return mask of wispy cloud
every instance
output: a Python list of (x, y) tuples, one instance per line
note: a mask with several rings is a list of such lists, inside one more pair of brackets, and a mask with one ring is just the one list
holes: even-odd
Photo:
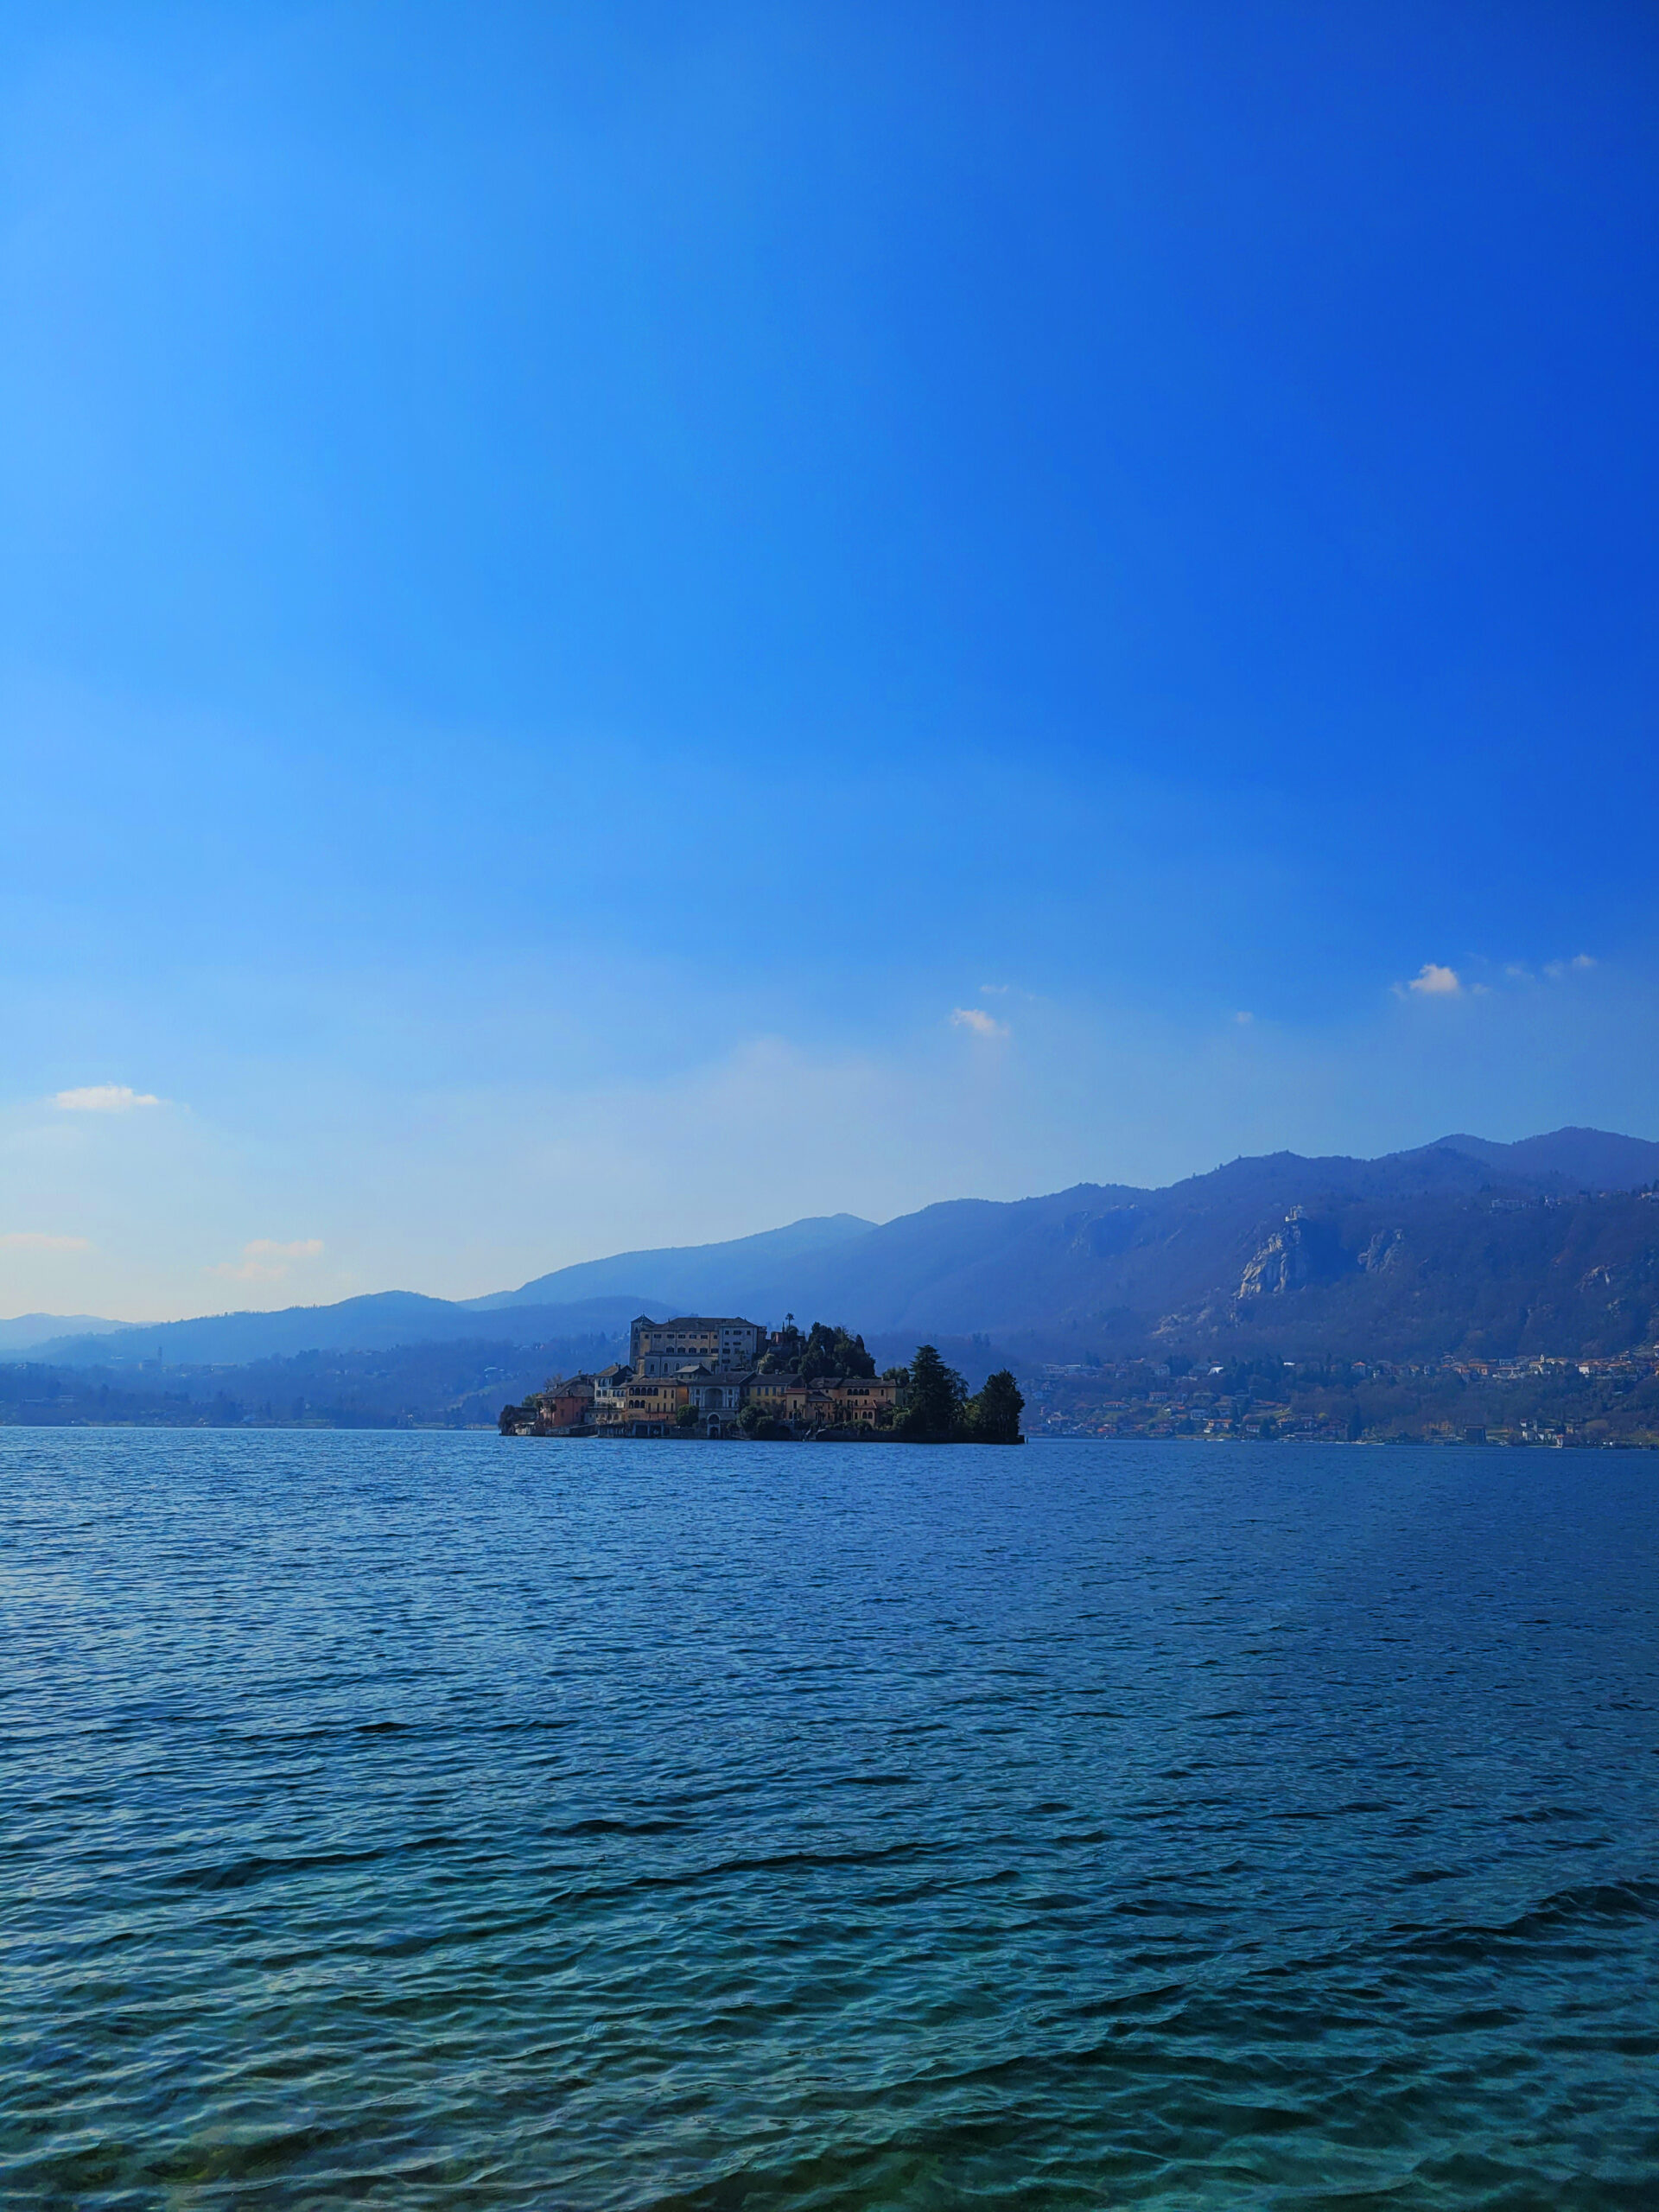
[(324, 1249), (323, 1240), (315, 1238), (285, 1243), (270, 1239), (253, 1239), (243, 1247), (240, 1260), (213, 1264), (206, 1271), (218, 1277), (241, 1281), (265, 1281), (280, 1280), (289, 1273), (291, 1262), (320, 1257)]
[(127, 1085), (103, 1084), (66, 1090), (56, 1094), (53, 1103), (59, 1109), (68, 1112), (124, 1113), (137, 1108), (159, 1106), (162, 1102), (156, 1095), (138, 1093)]
[(1456, 995), (1461, 993), (1463, 986), (1458, 973), (1448, 965), (1428, 962), (1424, 963), (1418, 975), (1411, 979), (1407, 988), (1412, 992), (1426, 995)]
[(953, 1010), (950, 1018), (953, 1025), (968, 1029), (976, 1035), (987, 1038), (1007, 1036), (1009, 1033), (1007, 1025), (997, 1020), (985, 1010), (979, 1008), (957, 1007)]
[(1239, 1010), (1233, 1017), (1235, 1023), (1241, 1026), (1251, 1025), (1255, 1018), (1250, 1010)]
[(0, 1233), (0, 1249), (61, 1253), (80, 1252), (91, 1249), (91, 1241), (85, 1237), (22, 1230)]
[[(1535, 969), (1522, 961), (1509, 961), (1500, 969), (1484, 963), (1488, 973), (1498, 977), (1497, 988), (1505, 985), (1534, 986), (1541, 977), (1552, 982), (1596, 969), (1599, 963), (1593, 957), (1582, 952), (1570, 958), (1560, 957), (1543, 963)], [(1491, 995), (1495, 986), (1485, 982), (1466, 980), (1450, 969), (1440, 968), (1430, 963), (1408, 987), (1413, 990), (1451, 994), (1465, 989), (1471, 995)], [(1395, 986), (1396, 991), (1403, 996), (1403, 987)]]

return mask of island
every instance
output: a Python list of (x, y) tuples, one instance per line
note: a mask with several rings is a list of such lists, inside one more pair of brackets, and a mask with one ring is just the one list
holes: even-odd
[(879, 1374), (861, 1338), (841, 1325), (816, 1322), (803, 1332), (790, 1314), (775, 1332), (739, 1316), (681, 1316), (660, 1321), (641, 1314), (630, 1325), (629, 1360), (596, 1371), (550, 1377), (542, 1390), (502, 1409), (498, 1424), (503, 1435), (565, 1438), (691, 1439), (724, 1440), (1020, 1444), (1023, 1399), (1009, 1370), (992, 1374), (976, 1395), (932, 1345), (919, 1345), (908, 1365)]

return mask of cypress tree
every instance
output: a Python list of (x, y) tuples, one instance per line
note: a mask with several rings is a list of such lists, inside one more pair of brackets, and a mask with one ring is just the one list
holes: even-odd
[(1002, 1370), (989, 1376), (978, 1395), (969, 1402), (972, 1432), (977, 1440), (993, 1444), (1009, 1445), (1021, 1443), (1020, 1418), (1025, 1402), (1010, 1370)]
[(901, 1424), (901, 1433), (907, 1440), (938, 1442), (953, 1440), (961, 1434), (966, 1393), (963, 1376), (946, 1365), (937, 1348), (925, 1344), (917, 1350), (909, 1370), (908, 1405)]

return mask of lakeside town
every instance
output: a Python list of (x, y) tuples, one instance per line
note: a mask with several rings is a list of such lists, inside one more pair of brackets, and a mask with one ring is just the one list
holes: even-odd
[(861, 1338), (836, 1325), (817, 1323), (803, 1332), (790, 1314), (776, 1332), (741, 1317), (683, 1316), (659, 1321), (641, 1314), (631, 1324), (628, 1360), (594, 1371), (551, 1377), (541, 1391), (502, 1409), (498, 1424), (503, 1435), (781, 1440), (1020, 1443), (1023, 1399), (1007, 1370), (990, 1376), (980, 1393), (970, 1396), (961, 1377), (931, 1345), (919, 1346), (910, 1364), (879, 1374)]
[(1609, 1357), (1447, 1357), (1425, 1362), (1258, 1357), (1216, 1363), (1185, 1357), (1046, 1364), (1027, 1381), (1033, 1435), (1055, 1437), (1287, 1440), (1652, 1448), (1659, 1446), (1659, 1343)]
[[(620, 1435), (645, 1421), (645, 1434), (716, 1433), (790, 1438), (835, 1434), (862, 1439), (985, 1433), (982, 1408), (947, 1361), (976, 1379), (995, 1366), (1022, 1405), (1032, 1438), (1635, 1446), (1659, 1447), (1659, 1345), (1645, 1343), (1622, 1352), (1420, 1358), (1287, 1357), (1266, 1349), (1219, 1357), (1169, 1350), (1046, 1359), (985, 1338), (944, 1338), (901, 1368), (887, 1364), (899, 1347), (880, 1339), (876, 1358), (838, 1330), (794, 1332), (763, 1331), (760, 1353), (689, 1360), (671, 1322), (664, 1348), (643, 1356), (658, 1365), (713, 1367), (710, 1375), (638, 1374), (616, 1338), (599, 1333), (518, 1348), (487, 1340), (421, 1343), (373, 1351), (316, 1350), (256, 1363), (66, 1366), (0, 1360), (0, 1426), (497, 1429), (514, 1433)], [(935, 1370), (933, 1415), (918, 1405), (913, 1370)], [(561, 1359), (568, 1373), (544, 1379)]]

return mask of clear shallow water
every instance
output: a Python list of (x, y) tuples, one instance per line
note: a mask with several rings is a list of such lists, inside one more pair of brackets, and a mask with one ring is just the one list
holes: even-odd
[(484, 1437), (24, 1432), (0, 1430), (0, 2198), (55, 2207), (670, 2207), (698, 2212), (876, 2206), (1655, 2207), (1659, 2187), (1659, 1455), (1073, 1444), (998, 1452), (540, 1444)]

